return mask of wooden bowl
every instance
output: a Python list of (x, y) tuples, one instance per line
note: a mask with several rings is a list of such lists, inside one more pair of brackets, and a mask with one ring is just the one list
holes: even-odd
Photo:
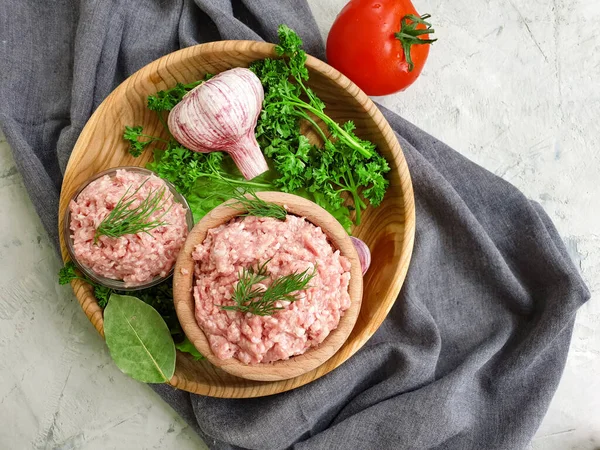
[[(379, 110), (366, 94), (339, 72), (321, 61), (309, 56), (306, 63), (311, 77), (308, 84), (325, 103), (327, 113), (336, 121), (354, 120), (358, 137), (373, 141), (392, 167), (388, 177), (390, 185), (383, 202), (378, 208), (369, 208), (364, 212), (361, 225), (353, 230), (353, 234), (367, 243), (372, 253), (372, 265), (363, 280), (364, 291), (360, 313), (352, 333), (335, 355), (313, 370), (292, 379), (277, 381), (255, 381), (233, 376), (207, 361), (195, 362), (191, 356), (178, 352), (176, 371), (169, 383), (176, 388), (208, 396), (238, 398), (265, 396), (293, 389), (315, 380), (333, 370), (358, 351), (380, 326), (398, 296), (408, 268), (414, 240), (415, 222), (414, 198), (410, 176), (402, 151), (393, 131)], [(219, 41), (186, 48), (162, 57), (139, 70), (117, 87), (98, 107), (82, 131), (73, 151), (66, 169), (60, 198), (59, 229), (63, 259), (67, 259), (62, 220), (70, 198), (83, 182), (94, 174), (111, 167), (136, 165), (144, 166), (152, 156), (149, 151), (137, 159), (130, 156), (122, 136), (124, 126), (142, 125), (147, 134), (166, 137), (167, 133), (154, 112), (146, 108), (147, 95), (173, 86), (178, 82), (188, 83), (203, 78), (206, 73), (217, 73), (235, 67), (246, 67), (255, 60), (276, 56), (273, 44), (250, 41)], [(103, 335), (103, 314), (88, 284), (75, 279), (72, 286), (85, 313), (99, 333)], [(320, 142), (315, 133), (305, 133), (314, 144)]]
[(304, 218), (322, 229), (335, 249), (351, 261), (351, 276), (349, 287), (351, 305), (341, 318), (338, 327), (330, 333), (320, 345), (309, 349), (304, 353), (284, 361), (278, 361), (271, 363), (247, 365), (234, 358), (222, 360), (215, 356), (204, 333), (195, 319), (195, 303), (192, 292), (194, 284), (194, 272), (195, 262), (192, 257), (195, 247), (204, 241), (209, 231), (248, 211), (234, 201), (230, 201), (211, 210), (193, 229), (188, 236), (177, 260), (173, 282), (175, 308), (182, 327), (186, 335), (198, 350), (214, 365), (235, 376), (251, 380), (264, 381), (275, 381), (284, 380), (300, 376), (320, 366), (338, 351), (350, 334), (356, 322), (360, 308), (362, 296), (363, 280), (361, 268), (357, 253), (348, 234), (337, 220), (328, 212), (314, 203), (299, 196), (277, 192), (261, 192), (256, 195), (265, 201), (285, 206), (290, 213)]

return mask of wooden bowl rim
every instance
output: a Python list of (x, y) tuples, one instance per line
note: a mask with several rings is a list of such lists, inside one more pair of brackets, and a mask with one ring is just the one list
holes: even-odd
[(209, 230), (225, 224), (248, 211), (235, 200), (228, 201), (214, 208), (196, 224), (188, 235), (176, 262), (173, 281), (173, 293), (176, 312), (185, 334), (195, 346), (212, 364), (237, 377), (259, 381), (276, 381), (294, 378), (316, 368), (334, 355), (344, 343), (352, 331), (359, 314), (362, 298), (363, 280), (359, 258), (350, 237), (339, 222), (327, 211), (313, 202), (293, 194), (273, 191), (255, 193), (260, 199), (286, 207), (289, 213), (305, 219), (316, 226), (321, 228), (334, 248), (340, 251), (341, 255), (349, 259), (351, 264), (351, 277), (348, 289), (351, 300), (351, 305), (341, 318), (338, 325), (319, 346), (310, 348), (304, 353), (285, 360), (262, 364), (248, 365), (234, 358), (222, 360), (215, 356), (210, 346), (206, 335), (196, 321), (195, 312), (195, 302), (192, 293), (195, 280), (194, 271), (196, 264), (192, 257), (193, 250), (206, 239)]
[[(404, 224), (399, 259), (392, 282), (387, 291), (396, 299), (406, 277), (413, 249), (415, 233), (415, 208), (413, 187), (408, 166), (400, 145), (393, 130), (381, 112), (369, 97), (344, 75), (324, 62), (307, 54), (306, 66), (312, 71), (330, 79), (331, 82), (354, 97), (377, 126), (390, 151), (391, 157), (395, 160), (401, 184), (397, 187), (402, 191), (402, 206), (404, 213)], [(168, 68), (171, 59), (178, 58), (190, 60), (202, 58), (204, 53), (215, 52), (252, 52), (263, 53), (258, 59), (277, 56), (275, 52), (275, 44), (257, 41), (241, 40), (224, 40), (204, 43), (184, 48), (165, 55), (147, 64), (131, 75), (118, 86), (104, 99), (85, 124), (74, 146), (72, 154), (88, 140), (88, 135), (93, 135), (95, 122), (101, 117), (111, 101), (136, 85), (139, 79), (146, 79), (156, 85), (162, 80), (154, 81), (151, 76), (155, 74), (164, 66)], [(235, 398), (249, 398), (275, 394), (295, 389), (315, 380), (333, 370), (353, 355), (377, 330), (393, 306), (395, 300), (385, 304), (378, 319), (361, 331), (347, 352), (347, 356), (333, 367), (319, 367), (312, 378), (309, 373), (295, 379), (277, 382), (268, 382), (271, 388), (267, 392), (257, 388), (265, 382), (249, 382), (235, 391)], [(190, 380), (182, 371), (185, 365), (196, 364), (189, 356), (178, 352), (178, 366), (169, 384), (175, 388), (202, 395), (226, 398), (233, 398), (227, 389), (215, 387), (210, 381), (214, 375), (207, 376), (208, 380)], [(103, 311), (93, 298), (91, 285), (79, 280), (74, 280), (71, 284), (76, 297), (89, 320), (100, 335), (104, 338), (103, 321)], [(59, 233), (61, 252), (64, 262), (69, 258), (64, 240), (62, 222), (69, 198), (63, 184), (59, 204)], [(72, 172), (77, 172), (76, 161), (70, 157), (64, 172), (65, 177)], [(249, 47), (242, 50), (237, 50), (245, 46)]]

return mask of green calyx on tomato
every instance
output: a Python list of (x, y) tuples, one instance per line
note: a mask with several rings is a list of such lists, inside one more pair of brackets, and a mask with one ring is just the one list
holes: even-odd
[[(431, 44), (438, 39), (422, 39), (421, 36), (433, 33), (435, 30), (431, 28), (431, 24), (425, 21), (432, 16), (429, 14), (425, 14), (419, 17), (418, 15), (410, 14), (403, 17), (400, 22), (401, 28), (399, 32), (395, 33), (394, 37), (401, 42), (404, 52), (409, 71), (414, 70), (414, 64), (411, 57), (411, 47), (414, 45)], [(423, 25), (427, 28), (417, 28), (418, 25)]]

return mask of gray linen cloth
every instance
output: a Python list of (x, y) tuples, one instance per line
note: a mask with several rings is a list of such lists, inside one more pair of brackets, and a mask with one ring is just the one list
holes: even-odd
[[(564, 368), (576, 310), (590, 296), (549, 218), (538, 205), (529, 201), (514, 187), (475, 164), (391, 112), (383, 111), (397, 134), (410, 167), (415, 190), (417, 214), (416, 242), (410, 270), (399, 298), (386, 321), (366, 346), (340, 368), (307, 386), (282, 394), (259, 399), (227, 400), (192, 395), (163, 386), (154, 388), (215, 449), (399, 449), (403, 448), (486, 449), (516, 449), (526, 447), (544, 415)], [(219, 39), (261, 39), (276, 42), (276, 26), (284, 22), (302, 35), (309, 53), (323, 58), (323, 42), (305, 0), (265, 0), (75, 1), (0, 0), (0, 121), (30, 195), (50, 236), (57, 242), (57, 207), (63, 169), (80, 131), (95, 108), (126, 77), (154, 59), (182, 47)]]

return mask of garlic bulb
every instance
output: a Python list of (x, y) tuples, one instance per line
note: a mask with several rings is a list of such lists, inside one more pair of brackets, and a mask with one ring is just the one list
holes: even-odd
[(253, 72), (245, 68), (234, 68), (221, 73), (201, 84), (186, 94), (182, 100), (171, 111), (168, 118), (168, 126), (171, 133), (178, 142), (193, 151), (202, 152), (223, 151), (229, 153), (244, 177), (249, 180), (268, 170), (268, 165), (256, 140), (254, 132), (264, 97), (264, 92), (261, 82)]
[(371, 255), (369, 247), (361, 240), (352, 236), (349, 236), (357, 252), (361, 266), (363, 276), (366, 273), (371, 263)]

